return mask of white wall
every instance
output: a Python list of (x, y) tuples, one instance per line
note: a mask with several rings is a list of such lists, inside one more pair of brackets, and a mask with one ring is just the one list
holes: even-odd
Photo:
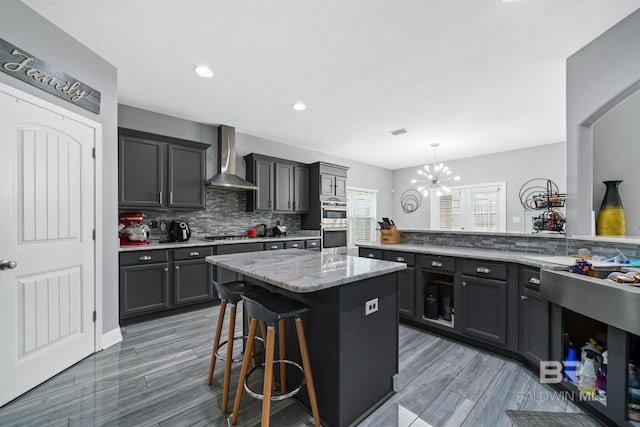
[[(560, 192), (566, 191), (566, 168), (565, 143), (561, 142), (539, 146), (444, 162), (453, 171), (453, 175), (461, 175), (461, 181), (449, 181), (450, 186), (467, 185), (500, 182), (506, 182), (507, 223), (506, 228), (507, 232), (523, 232), (523, 208), (520, 202), (519, 193), (521, 186), (530, 179), (539, 178), (550, 179), (558, 185)], [(400, 200), (403, 192), (410, 188), (416, 188), (417, 184), (410, 184), (411, 179), (417, 178), (417, 169), (421, 168), (423, 164), (412, 167), (393, 171), (393, 217), (400, 229), (430, 229), (430, 207), (431, 195), (423, 199), (422, 204), (419, 209), (412, 213), (404, 213), (401, 207)], [(521, 223), (513, 223), (513, 217), (521, 217)], [(429, 163), (433, 161), (432, 157), (427, 156), (424, 161)]]
[(104, 239), (102, 247), (103, 287), (102, 297), (103, 307), (97, 307), (98, 314), (103, 320), (103, 331), (107, 332), (119, 327), (118, 288), (118, 262), (117, 211), (117, 71), (113, 66), (38, 14), (26, 5), (17, 0), (2, 0), (0, 19), (1, 37), (8, 42), (34, 55), (101, 92), (101, 112), (97, 115), (6, 74), (0, 72), (0, 81), (96, 121), (102, 124), (102, 191), (102, 213), (103, 223), (97, 225), (104, 231)]
[[(606, 113), (640, 88), (640, 8), (567, 59), (567, 186), (568, 190), (567, 211), (567, 234), (572, 235), (590, 235), (592, 227), (591, 212), (595, 203), (599, 208), (600, 200), (593, 200), (594, 189), (593, 166), (593, 136), (591, 126)], [(603, 185), (596, 182), (596, 186)], [(638, 157), (631, 154), (629, 157)]]
[(616, 107), (593, 125), (593, 210), (598, 213), (605, 193), (605, 186), (601, 181), (622, 179), (619, 190), (625, 213), (628, 236), (640, 236), (640, 178), (637, 171), (640, 166), (640, 92), (636, 92)]

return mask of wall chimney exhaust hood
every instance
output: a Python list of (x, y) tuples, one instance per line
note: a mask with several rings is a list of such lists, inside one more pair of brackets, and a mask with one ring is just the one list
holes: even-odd
[(208, 186), (224, 188), (232, 190), (245, 191), (255, 190), (259, 188), (250, 182), (236, 175), (235, 131), (235, 128), (227, 125), (220, 125), (218, 128), (218, 159), (219, 165), (218, 174), (214, 176), (205, 183)]

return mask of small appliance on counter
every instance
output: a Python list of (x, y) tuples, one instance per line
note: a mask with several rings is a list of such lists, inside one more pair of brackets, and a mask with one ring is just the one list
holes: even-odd
[(187, 222), (183, 221), (176, 220), (172, 220), (169, 227), (169, 240), (173, 242), (183, 242), (188, 241), (191, 236), (190, 228)]
[(268, 229), (267, 225), (265, 224), (258, 224), (256, 228), (257, 233), (257, 237), (267, 237)]
[(285, 226), (280, 225), (280, 223), (278, 220), (276, 224), (277, 225), (272, 228), (272, 235), (275, 237), (282, 236), (286, 236), (287, 231), (287, 227)]
[(119, 229), (120, 245), (149, 245), (149, 237), (150, 229), (148, 225), (143, 223), (144, 219), (144, 214), (141, 212), (128, 212), (119, 214)]

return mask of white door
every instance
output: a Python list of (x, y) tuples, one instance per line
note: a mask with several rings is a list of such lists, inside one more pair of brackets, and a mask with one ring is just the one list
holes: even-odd
[(4, 404), (94, 352), (95, 346), (95, 328), (93, 318), (95, 292), (94, 201), (94, 159), (92, 153), (96, 138), (96, 129), (66, 116), (66, 110), (46, 104), (45, 108), (7, 94), (0, 88), (0, 213), (0, 339), (0, 406)]

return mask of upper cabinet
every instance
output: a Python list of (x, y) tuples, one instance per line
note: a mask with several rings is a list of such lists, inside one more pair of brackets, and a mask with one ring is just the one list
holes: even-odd
[(257, 185), (259, 189), (247, 192), (247, 211), (272, 211), (286, 213), (303, 213), (308, 211), (309, 207), (308, 189), (309, 185), (309, 171), (306, 165), (252, 153), (245, 156), (247, 168), (247, 180)]
[(206, 144), (132, 130), (119, 128), (119, 206), (127, 208), (205, 209), (205, 184)]
[(320, 162), (311, 166), (316, 168), (319, 175), (320, 189), (320, 195), (319, 199), (323, 200), (332, 199), (330, 198), (346, 199), (346, 192), (347, 172), (348, 168), (341, 166)]

